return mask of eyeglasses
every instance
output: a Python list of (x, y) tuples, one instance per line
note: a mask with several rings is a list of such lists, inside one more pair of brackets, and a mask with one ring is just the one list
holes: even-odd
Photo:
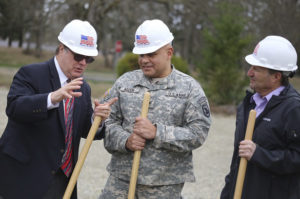
[(87, 64), (88, 62), (88, 64), (93, 62), (94, 60), (94, 58), (89, 56), (80, 55), (80, 54), (73, 53), (74, 55), (74, 60), (78, 62), (82, 61), (84, 58)]
[(84, 58), (87, 64), (88, 64), (93, 62), (94, 60), (94, 58), (89, 56), (86, 56), (75, 53), (65, 46), (65, 50), (66, 49), (72, 53), (75, 61), (79, 62), (83, 60)]

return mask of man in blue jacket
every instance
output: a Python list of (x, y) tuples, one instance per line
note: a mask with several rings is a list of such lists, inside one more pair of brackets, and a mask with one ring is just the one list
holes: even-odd
[[(62, 198), (78, 156), (79, 144), (81, 137), (86, 137), (90, 129), (93, 116), (101, 116), (103, 121), (109, 116), (110, 106), (116, 99), (104, 104), (95, 103), (94, 112), (92, 108), (90, 87), (85, 80), (81, 77), (88, 64), (93, 61), (93, 56), (98, 56), (97, 44), (97, 35), (95, 29), (86, 21), (74, 20), (66, 25), (58, 37), (60, 43), (56, 51), (55, 57), (45, 62), (21, 67), (14, 78), (7, 97), (7, 106), (6, 111), (8, 118), (8, 122), (0, 141), (0, 199), (13, 199), (26, 198), (35, 199)], [(102, 123), (96, 136), (99, 140), (104, 137), (104, 126)], [(77, 198), (76, 188), (71, 198)]]
[[(221, 199), (232, 199), (234, 194), (237, 175), (240, 159), (241, 157), (246, 158), (248, 162), (242, 194), (242, 199), (300, 199), (300, 193), (300, 95), (289, 83), (289, 77), (292, 77), (297, 69), (297, 54), (291, 43), (285, 38), (278, 36), (268, 36), (257, 44), (253, 54), (246, 56), (245, 59), (251, 66), (247, 74), (250, 79), (250, 86), (255, 93), (248, 92), (242, 103), (238, 108), (234, 146), (234, 151), (229, 174), (225, 178), (225, 186), (222, 191), (221, 195)], [(252, 142), (244, 139), (249, 112), (251, 109), (255, 109), (257, 113)]]

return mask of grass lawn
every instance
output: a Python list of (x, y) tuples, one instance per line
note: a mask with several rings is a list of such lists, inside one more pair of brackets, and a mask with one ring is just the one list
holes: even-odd
[(22, 53), (23, 50), (19, 48), (14, 48), (0, 47), (0, 68), (1, 66), (10, 67), (18, 67), (29, 64), (34, 63), (42, 62), (51, 58), (54, 54), (54, 52), (43, 52), (43, 55), (39, 58), (38, 58), (34, 56)]

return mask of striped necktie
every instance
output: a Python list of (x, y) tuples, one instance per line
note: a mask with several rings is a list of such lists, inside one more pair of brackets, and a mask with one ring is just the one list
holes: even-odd
[(73, 166), (72, 154), (73, 150), (72, 139), (73, 117), (74, 97), (70, 98), (72, 99), (66, 99), (64, 108), (65, 116), (65, 125), (66, 129), (65, 142), (65, 152), (62, 159), (62, 165), (61, 167), (66, 176), (69, 177), (71, 172), (72, 172)]

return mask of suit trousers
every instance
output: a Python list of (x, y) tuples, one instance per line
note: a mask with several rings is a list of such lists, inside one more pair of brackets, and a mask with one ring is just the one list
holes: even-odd
[[(48, 190), (43, 198), (44, 199), (54, 199), (63, 198), (63, 196), (67, 187), (69, 180), (69, 178), (65, 175), (61, 169), (59, 169), (54, 176), (53, 180)], [(71, 198), (77, 198), (74, 196), (74, 191), (73, 193)]]

